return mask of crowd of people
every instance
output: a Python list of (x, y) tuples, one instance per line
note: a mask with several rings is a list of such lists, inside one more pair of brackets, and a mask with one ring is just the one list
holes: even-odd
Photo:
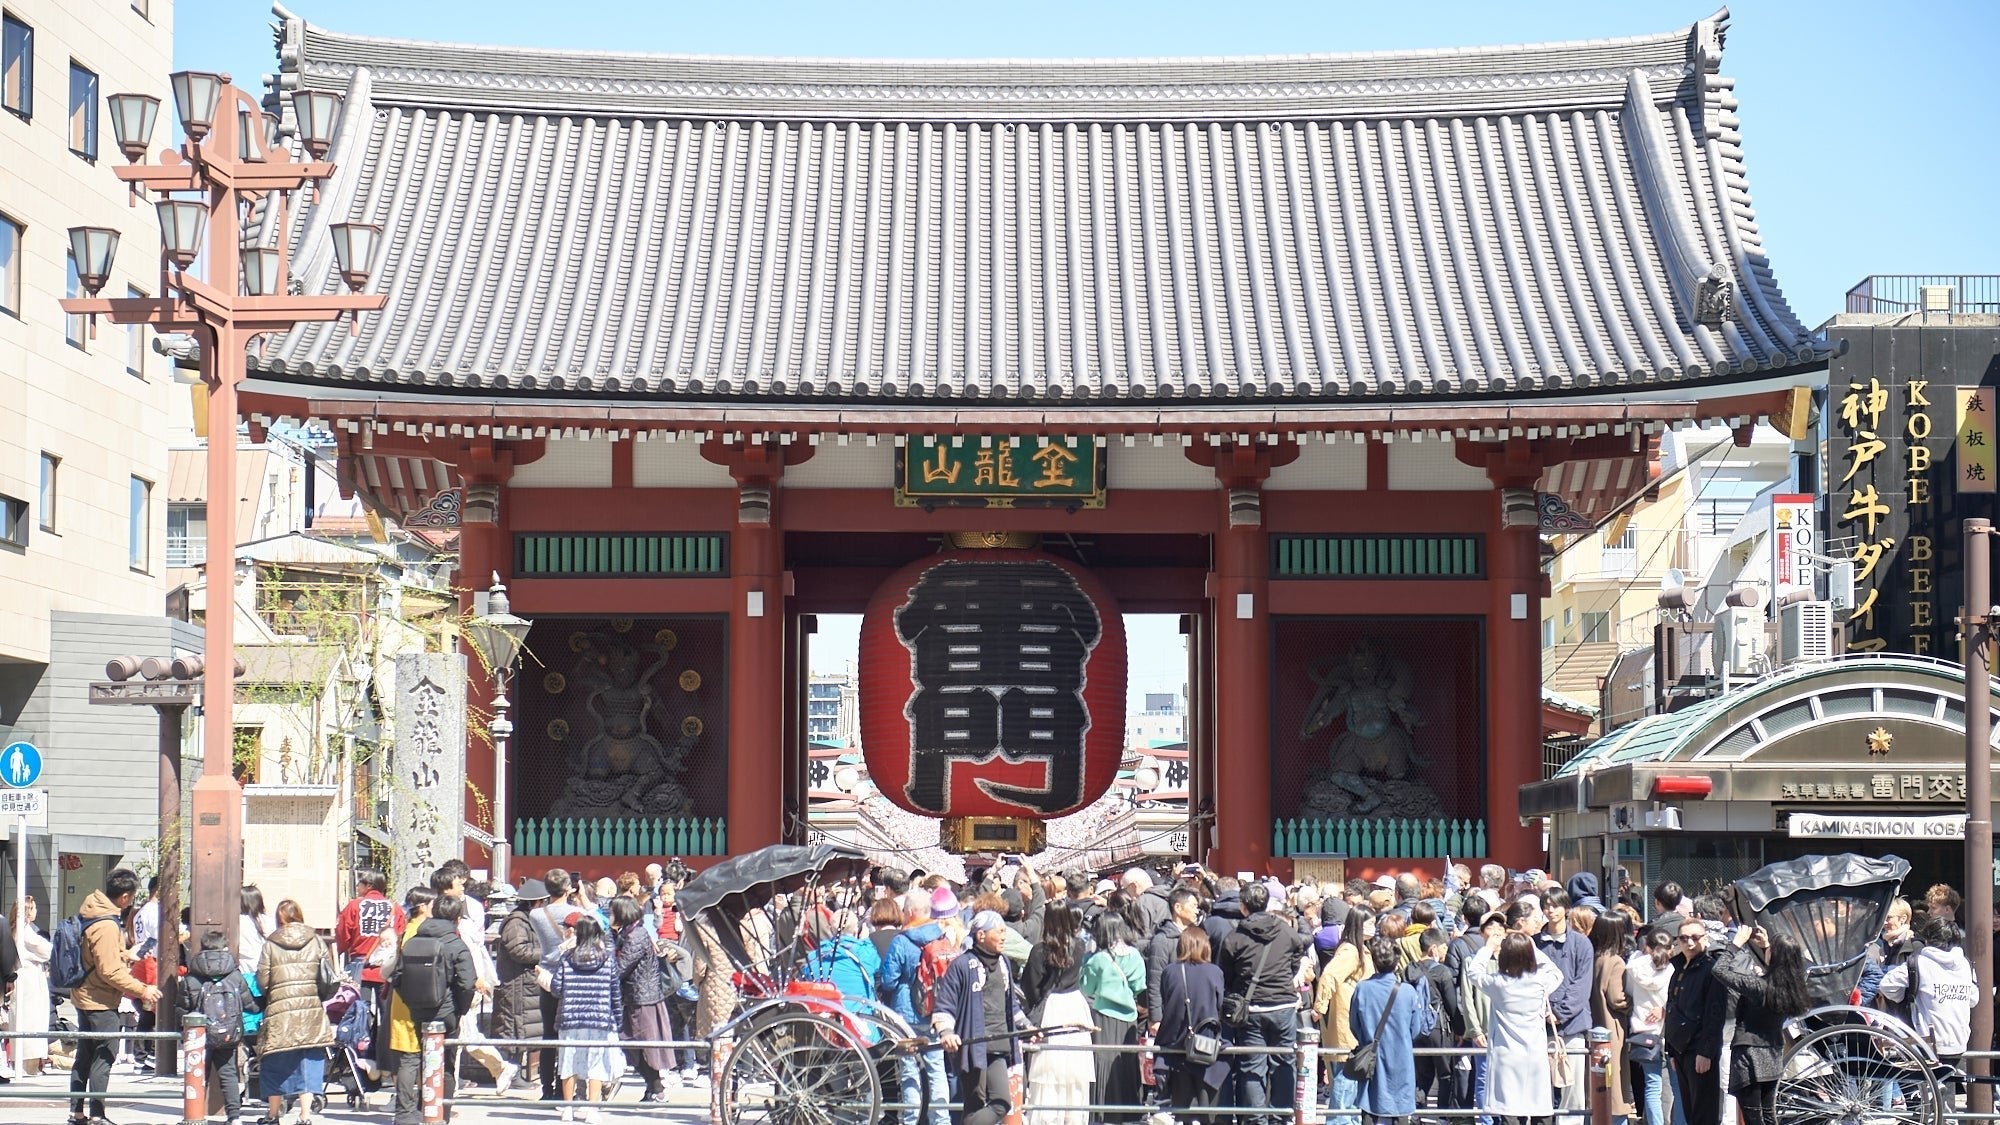
[[(1588, 1084), (1601, 1084), (1615, 1125), (1770, 1125), (1787, 1023), (1810, 1008), (1804, 952), (1788, 937), (1738, 922), (1724, 897), (1661, 884), (1646, 903), (1627, 882), (1601, 898), (1597, 878), (1455, 866), (1440, 881), (1407, 874), (1318, 886), (1218, 877), (1196, 866), (1103, 879), (1007, 862), (964, 881), (881, 868), (868, 881), (775, 896), (728, 934), (675, 908), (687, 871), (678, 862), (593, 881), (559, 869), (514, 885), (482, 883), (455, 860), (393, 901), (381, 872), (362, 871), (328, 938), (288, 899), (267, 914), (258, 888), (244, 887), (239, 933), (193, 933), (177, 995), (181, 1010), (206, 1016), (211, 1090), (230, 1123), (261, 1109), (260, 1125), (309, 1121), (330, 1080), (392, 1089), (396, 1125), (419, 1123), (420, 1028), (437, 1021), (462, 1045), (447, 1055), (447, 1090), (543, 1097), (562, 1121), (591, 1121), (630, 1071), (644, 1082), (643, 1102), (665, 1101), (672, 1086), (707, 1086), (707, 1037), (734, 1017), (760, 974), (815, 983), (833, 1003), (895, 1012), (933, 1047), (895, 1058), (883, 1083), (905, 1125), (997, 1125), (1011, 1109), (1010, 1072), (1022, 1066), (1028, 1125), (1132, 1121), (1164, 1112), (1178, 1122), (1241, 1119), (1273, 1125), (1291, 1112), (1300, 1057), (1310, 1059), (1330, 1120), (1399, 1121), (1435, 1108), (1468, 1111), (1482, 1124), (1583, 1112)], [(145, 968), (159, 931), (134, 873), (118, 869), (47, 937), (29, 906), (0, 942), (0, 974), (13, 970), (15, 1030), (45, 1031), (50, 992), (69, 996), (82, 1032), (71, 1067), (71, 1125), (106, 1125), (101, 1095), (119, 1057), (143, 1069), (145, 1040), (112, 1038), (144, 1028), (162, 993)], [(1909, 1022), (1949, 1065), (1966, 1049), (1976, 987), (1957, 923), (1958, 895), (1938, 885), (1918, 904), (1896, 899), (1866, 959), (1856, 999)], [(48, 1058), (47, 1039), (14, 1039), (10, 1072)], [(1302, 1031), (1321, 1049), (1300, 1055)]]

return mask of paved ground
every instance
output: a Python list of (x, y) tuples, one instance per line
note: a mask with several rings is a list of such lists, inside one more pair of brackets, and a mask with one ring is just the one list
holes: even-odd
[[(122, 1065), (113, 1073), (107, 1110), (109, 1119), (119, 1125), (176, 1125), (182, 1121), (180, 1084), (177, 1079), (158, 1080), (135, 1075)], [(0, 1121), (15, 1125), (60, 1125), (67, 1120), (68, 1073), (56, 1073), (34, 1078), (21, 1078), (0, 1089)], [(601, 1121), (706, 1122), (708, 1101), (706, 1089), (675, 1088), (669, 1104), (638, 1104), (643, 1087), (635, 1078), (628, 1078), (612, 1105), (602, 1110)], [(557, 1108), (541, 1104), (530, 1094), (501, 1098), (488, 1086), (469, 1091), (466, 1102), (454, 1106), (453, 1122), (463, 1125), (496, 1125), (556, 1121)], [(385, 1125), (392, 1120), (390, 1105), (394, 1091), (386, 1089), (369, 1096), (367, 1107), (350, 1110), (340, 1096), (331, 1097), (324, 1111), (314, 1117), (315, 1123)], [(261, 1108), (246, 1107), (245, 1125), (262, 1116)], [(120, 1101), (118, 1095), (136, 1094), (147, 1100)], [(295, 1109), (284, 1120), (296, 1121)], [(211, 1121), (222, 1122), (219, 1112)]]

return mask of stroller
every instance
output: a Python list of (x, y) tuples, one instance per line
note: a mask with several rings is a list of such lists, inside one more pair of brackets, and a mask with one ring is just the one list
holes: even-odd
[(315, 1113), (324, 1108), (329, 1095), (337, 1090), (345, 1098), (348, 1109), (366, 1108), (369, 1088), (359, 1061), (372, 1051), (372, 1010), (367, 996), (353, 981), (343, 981), (332, 995), (322, 1004), (335, 1033), (335, 1043), (330, 1049), (322, 1092), (313, 1099)]

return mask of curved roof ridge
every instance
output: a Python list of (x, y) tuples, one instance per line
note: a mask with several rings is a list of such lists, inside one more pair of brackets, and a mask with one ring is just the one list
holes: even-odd
[(296, 21), (330, 39), (408, 48), (462, 50), (552, 58), (582, 57), (644, 61), (788, 63), (806, 62), (866, 66), (948, 69), (968, 65), (1071, 66), (1075, 67), (1300, 61), (1321, 62), (1378, 61), (1401, 59), (1443, 60), (1464, 57), (1490, 57), (1636, 46), (1684, 45), (1701, 25), (1727, 21), (1726, 7), (1706, 19), (1667, 31), (1635, 35), (1478, 46), (1202, 55), (1116, 56), (897, 56), (781, 55), (626, 50), (473, 43), (339, 32), (309, 22), (280, 3), (272, 3), (273, 14), (281, 20)]

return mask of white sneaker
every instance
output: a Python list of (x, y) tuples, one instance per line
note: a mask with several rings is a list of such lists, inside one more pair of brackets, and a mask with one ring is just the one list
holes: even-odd
[(558, 1121), (565, 1123), (575, 1121), (573, 1108), (568, 1106), (559, 1107)]
[(599, 1111), (593, 1106), (584, 1108), (579, 1111), (577, 1120), (588, 1125), (596, 1125), (600, 1120)]
[(519, 1073), (518, 1065), (511, 1063), (504, 1063), (496, 1079), (496, 1094), (504, 1095), (512, 1088)]

